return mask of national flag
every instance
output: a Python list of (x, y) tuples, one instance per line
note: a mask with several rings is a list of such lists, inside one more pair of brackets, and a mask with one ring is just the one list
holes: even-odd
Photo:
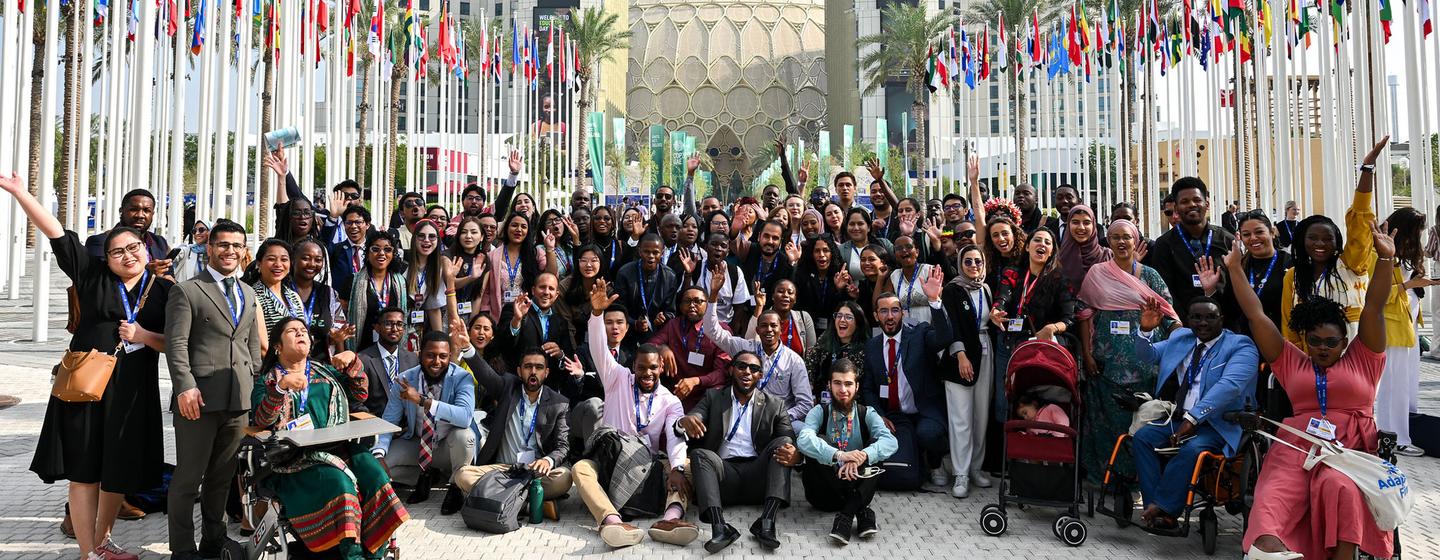
[(1076, 12), (1076, 8), (1072, 4), (1070, 17), (1067, 23), (1066, 41), (1067, 51), (1069, 58), (1069, 63), (1078, 66), (1081, 62), (1083, 40), (1080, 34)]
[(1031, 60), (1033, 64), (1038, 65), (1043, 59), (1043, 48), (1040, 41), (1042, 41), (1038, 18), (1038, 9), (1032, 12)]
[[(468, 81), (469, 70), (465, 55), (464, 37), (458, 27), (451, 30), (455, 41), (455, 64), (453, 70), (457, 79), (464, 81)], [(458, 22), (451, 24), (458, 25)]]
[(937, 56), (932, 45), (927, 52), (927, 87), (930, 92), (934, 92), (943, 87), (945, 78), (937, 70)]
[[(404, 13), (403, 23), (406, 42), (407, 55), (413, 57), (410, 52), (418, 37), (416, 26), (417, 22), (414, 10), (414, 0), (407, 0), (406, 9)], [(377, 5), (377, 12), (382, 9)]]
[(1006, 70), (1008, 66), (1008, 61), (1012, 54), (1008, 50), (1006, 36), (1006, 28), (1003, 15), (1001, 15), (999, 21), (997, 42), (998, 68), (1002, 71)]
[(139, 25), (139, 9), (135, 2), (137, 0), (131, 0), (130, 15), (127, 26), (127, 37), (130, 41), (134, 41)]
[(369, 36), (367, 41), (370, 52), (372, 56), (377, 58), (381, 55), (382, 43), (382, 39), (384, 31), (384, 4), (383, 0), (376, 0), (376, 9), (370, 23), (370, 27)]
[(1380, 21), (1383, 32), (1385, 45), (1389, 43), (1392, 35), (1392, 26), (1393, 16), (1391, 4), (1391, 0), (1380, 0)]
[(548, 78), (553, 82), (555, 77), (554, 60), (554, 43), (555, 21), (552, 20), (551, 24), (548, 26), (546, 52), (546, 69)]
[(980, 81), (986, 81), (990, 79), (991, 67), (989, 53), (989, 29), (988, 25), (983, 29), (979, 51), (979, 58), (980, 62), (979, 77)]
[(438, 22), (438, 52), (442, 65), (449, 67), (453, 67), (455, 62), (455, 50), (447, 14), (448, 10), (448, 2), (442, 2), (440, 6), (440, 12)]
[(521, 51), (522, 45), (519, 24), (512, 20), (512, 83), (522, 68)]
[(165, 12), (166, 32), (169, 37), (174, 37), (178, 30), (179, 24), (179, 9), (176, 0), (165, 0)]
[(428, 74), (429, 55), (428, 40), (428, 29), (424, 26), (420, 26), (415, 47), (418, 52), (415, 70), (415, 81), (422, 81)]
[(1426, 39), (1433, 31), (1431, 8), (1429, 0), (1419, 0), (1418, 12), (1422, 30), (1422, 39)]
[(491, 61), (490, 65), (491, 73), (496, 84), (500, 84), (502, 80), (502, 69), (503, 65), (502, 50), (503, 46), (502, 39), (497, 30), (496, 36), (492, 39), (493, 45), (491, 52)]
[(579, 43), (572, 39), (571, 42), (572, 68), (575, 70), (571, 73), (571, 86), (572, 90), (579, 90), (581, 86), (579, 79), (579, 73), (582, 67), (582, 61), (578, 47)]
[[(96, 0), (94, 11), (94, 24), (97, 26), (102, 25), (109, 12), (109, 0)], [(20, 13), (24, 13), (24, 0), (20, 0), (18, 8)]]
[[(957, 44), (955, 38), (955, 30), (953, 26), (949, 31), (949, 38), (948, 59), (950, 63), (946, 65), (949, 81), (954, 82), (958, 80), (961, 70), (962, 65), (959, 61), (964, 60), (965, 56), (963, 47), (957, 49)], [(961, 30), (962, 42), (964, 37), (964, 29)]]
[(198, 55), (202, 51), (204, 43), (205, 28), (207, 24), (206, 12), (208, 0), (199, 0), (199, 5), (195, 17), (194, 29), (190, 49), (193, 54)]

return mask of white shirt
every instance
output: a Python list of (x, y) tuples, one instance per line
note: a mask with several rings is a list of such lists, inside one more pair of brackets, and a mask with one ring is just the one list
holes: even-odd
[(225, 275), (213, 267), (207, 264), (206, 269), (219, 285), (222, 295), (226, 292), (224, 280), (231, 277), (234, 281), (234, 287), (231, 293), (226, 295), (230, 300), (237, 314), (242, 314), (244, 309), (244, 299), (240, 287), (245, 284), (240, 281), (240, 272), (238, 269), (230, 275)]
[[(394, 353), (387, 350), (383, 344), (375, 344), (381, 359), (381, 363), (391, 384), (397, 384), (399, 370), (398, 357), (398, 352)], [(394, 370), (390, 370), (393, 366)]]
[[(901, 339), (905, 328), (901, 328), (894, 336), (882, 335), (884, 338), (881, 350), (883, 363), (889, 366), (889, 347), (893, 339), (896, 350), (895, 376), (898, 387), (888, 387), (889, 391), (899, 391), (898, 395), (901, 411), (908, 414), (918, 413), (918, 409), (915, 404), (913, 392), (904, 373)], [(886, 372), (887, 376), (883, 384), (889, 385), (889, 372)], [(888, 402), (888, 396), (882, 396), (882, 402)]]
[[(735, 269), (736, 282), (730, 281), (729, 270), (731, 265), (727, 265), (726, 280), (717, 300), (713, 305), (721, 322), (728, 323), (733, 320), (733, 306), (750, 302), (751, 296), (743, 270)], [(697, 284), (708, 291), (712, 276), (708, 257), (700, 262), (701, 272)]]
[(1207, 342), (1200, 342), (1194, 350), (1186, 356), (1177, 367), (1175, 374), (1178, 386), (1184, 386), (1185, 376), (1191, 362), (1194, 358), (1195, 352), (1199, 352), (1202, 356), (1199, 368), (1189, 390), (1187, 391), (1183, 409), (1188, 411), (1196, 404), (1202, 395), (1203, 379), (1208, 363), (1212, 358), (1204, 354), (1219, 341), (1219, 336)]
[[(720, 458), (725, 459), (751, 457), (755, 456), (751, 427), (751, 420), (753, 416), (752, 406), (741, 405), (731, 390), (732, 406), (726, 422), (724, 436), (729, 436), (724, 442), (720, 451)], [(753, 405), (755, 399), (753, 394), (747, 404)], [(732, 425), (734, 430), (731, 435)], [(739, 417), (735, 418), (738, 413)]]

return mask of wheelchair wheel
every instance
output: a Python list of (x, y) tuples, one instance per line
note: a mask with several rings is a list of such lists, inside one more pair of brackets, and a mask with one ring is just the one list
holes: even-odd
[(991, 536), (998, 536), (1004, 533), (1008, 527), (1008, 520), (1006, 514), (1001, 511), (999, 506), (993, 504), (985, 507), (982, 511), (980, 520), (982, 531)]
[(249, 552), (246, 547), (242, 542), (227, 539), (226, 544), (222, 547), (220, 556), (221, 560), (250, 560)]
[(1218, 523), (1216, 514), (1213, 508), (1208, 507), (1201, 511), (1199, 517), (1199, 525), (1202, 541), (1203, 552), (1208, 555), (1213, 555), (1217, 547), (1217, 541)]
[(1065, 516), (1060, 519), (1064, 522), (1060, 527), (1060, 539), (1068, 545), (1073, 547), (1077, 547), (1083, 544), (1087, 540), (1088, 530), (1084, 523), (1078, 519), (1073, 517)]
[(1113, 486), (1110, 497), (1113, 502), (1112, 506), (1115, 514), (1115, 522), (1118, 528), (1123, 528), (1131, 524), (1133, 519), (1134, 501), (1129, 489), (1124, 483), (1118, 483)]

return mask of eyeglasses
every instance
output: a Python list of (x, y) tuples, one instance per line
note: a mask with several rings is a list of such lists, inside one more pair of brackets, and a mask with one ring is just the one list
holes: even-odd
[(747, 371), (751, 373), (757, 373), (761, 371), (762, 367), (758, 364), (754, 364), (746, 362), (733, 362), (731, 367), (734, 367), (741, 371)]
[(435, 234), (418, 234), (414, 236), (417, 240), (424, 241), (434, 241), (439, 239), (439, 236)]
[(292, 217), (299, 218), (311, 218), (315, 215), (313, 210), (299, 210), (292, 213)]
[(345, 191), (343, 195), (345, 200), (349, 201), (358, 200), (361, 198), (360, 193), (352, 191)]
[(403, 328), (406, 324), (402, 321), (381, 321), (377, 323), (379, 327), (387, 329), (394, 329)]
[(958, 232), (958, 236), (962, 238), (973, 238), (976, 234), (976, 230), (968, 230), (964, 231)]
[(1307, 336), (1306, 341), (1307, 345), (1312, 348), (1318, 347), (1337, 348), (1344, 342), (1344, 337), (1332, 337), (1322, 338), (1314, 336)]
[(984, 260), (981, 258), (966, 258), (962, 259), (963, 266), (973, 266), (978, 267), (984, 265)]
[(210, 230), (208, 228), (201, 226), (194, 228), (193, 232), (198, 234), (201, 233), (206, 233)]
[(484, 198), (478, 195), (469, 195), (462, 198), (463, 202), (483, 202)]
[(144, 244), (141, 242), (135, 242), (124, 246), (111, 249), (105, 252), (111, 258), (117, 259), (121, 258), (126, 254), (137, 255), (141, 254)]
[(244, 249), (245, 245), (242, 243), (214, 242), (208, 244), (218, 252), (240, 251)]
[(962, 205), (958, 203), (950, 204), (944, 205), (944, 210), (959, 210), (964, 209)]
[(346, 220), (344, 223), (345, 226), (350, 227), (350, 226), (357, 227), (364, 227), (367, 223), (365, 220), (356, 220)]
[(394, 253), (394, 248), (389, 246), (372, 246), (367, 249), (372, 254), (390, 254)]
[(1171, 216), (1175, 213), (1174, 212), (1173, 210), (1164, 210), (1163, 213), (1166, 216)]
[(836, 313), (834, 316), (834, 320), (839, 321), (848, 321), (853, 322), (855, 319), (855, 315), (848, 313)]

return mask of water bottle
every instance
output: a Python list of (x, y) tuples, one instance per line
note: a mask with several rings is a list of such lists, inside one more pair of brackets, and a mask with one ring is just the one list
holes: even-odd
[(531, 524), (539, 524), (543, 522), (543, 511), (544, 493), (541, 480), (537, 478), (531, 481), (528, 496), (528, 504)]
[(299, 143), (300, 139), (300, 134), (297, 128), (293, 127), (289, 127), (268, 132), (264, 136), (264, 140), (269, 150), (272, 151), (287, 148)]

